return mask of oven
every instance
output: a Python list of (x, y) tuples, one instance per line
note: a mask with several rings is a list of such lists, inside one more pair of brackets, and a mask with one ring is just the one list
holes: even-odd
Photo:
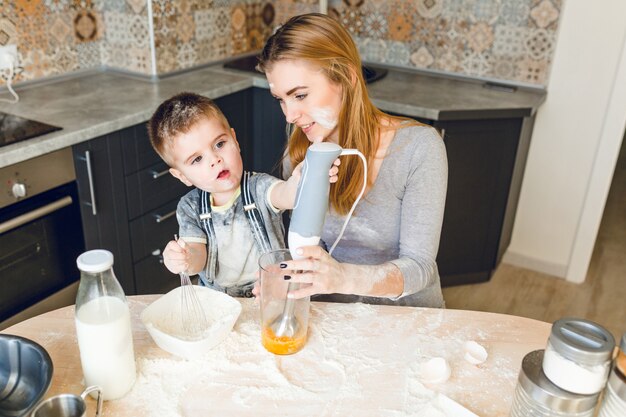
[(74, 303), (80, 274), (74, 260), (85, 250), (71, 149), (67, 148), (30, 160), (0, 169), (0, 268), (0, 330), (35, 315)]

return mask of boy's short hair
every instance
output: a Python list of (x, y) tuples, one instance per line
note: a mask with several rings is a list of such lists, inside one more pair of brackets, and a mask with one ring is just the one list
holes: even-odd
[(223, 123), (224, 127), (229, 129), (230, 125), (218, 106), (212, 100), (207, 97), (193, 93), (183, 92), (172, 97), (161, 103), (147, 124), (150, 141), (155, 150), (163, 160), (171, 166), (173, 161), (168, 152), (171, 147), (176, 136), (186, 133), (197, 123), (204, 119), (216, 118)]

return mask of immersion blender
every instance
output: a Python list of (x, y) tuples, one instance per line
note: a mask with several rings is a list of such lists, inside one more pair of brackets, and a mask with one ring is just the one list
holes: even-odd
[[(342, 149), (338, 144), (327, 142), (320, 142), (312, 145), (308, 148), (305, 158), (300, 181), (297, 188), (296, 197), (289, 228), (288, 241), (291, 257), (295, 260), (304, 259), (304, 257), (296, 254), (296, 249), (303, 246), (318, 245), (326, 214), (328, 210), (330, 184), (328, 174), (336, 158), (341, 155), (359, 155), (365, 161), (363, 155), (355, 149)], [(294, 316), (295, 299), (287, 297), (282, 314), (272, 322), (271, 329), (277, 337), (294, 337), (298, 332), (298, 323)], [(300, 287), (300, 283), (289, 283), (287, 293), (296, 290)]]

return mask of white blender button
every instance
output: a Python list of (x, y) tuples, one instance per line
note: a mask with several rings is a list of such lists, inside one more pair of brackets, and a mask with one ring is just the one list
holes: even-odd
[(14, 197), (17, 198), (22, 198), (26, 196), (26, 188), (25, 184), (19, 183), (15, 183), (12, 187), (12, 192)]

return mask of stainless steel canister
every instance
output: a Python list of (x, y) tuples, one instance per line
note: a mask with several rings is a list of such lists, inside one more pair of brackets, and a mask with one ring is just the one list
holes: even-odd
[(523, 359), (510, 415), (512, 417), (592, 417), (600, 394), (581, 395), (569, 392), (561, 389), (551, 382), (545, 375), (542, 369), (544, 350), (536, 350), (526, 355)]
[(604, 394), (604, 397), (598, 417), (622, 417), (626, 416), (626, 376), (615, 366), (611, 372)]
[(605, 386), (610, 371), (612, 355), (615, 345), (615, 340), (611, 333), (601, 325), (588, 320), (576, 318), (564, 318), (554, 322), (544, 354), (543, 365), (543, 370), (548, 379), (560, 388), (574, 393), (588, 395), (601, 392)]

